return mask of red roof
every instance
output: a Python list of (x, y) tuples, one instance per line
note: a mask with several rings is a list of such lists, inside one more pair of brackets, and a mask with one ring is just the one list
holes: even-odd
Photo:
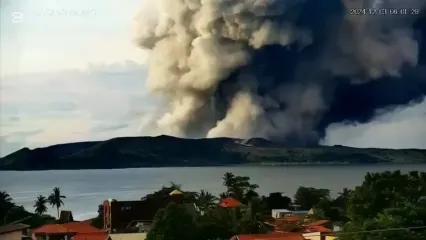
[(102, 233), (102, 231), (90, 225), (78, 222), (70, 222), (72, 223), (60, 224), (50, 224), (44, 225), (33, 231), (34, 234), (54, 234), (75, 233)]
[(277, 222), (298, 222), (303, 221), (304, 217), (299, 215), (291, 215), (289, 216), (285, 216), (282, 218), (276, 219)]
[(313, 222), (307, 225), (310, 226), (318, 226), (323, 225), (329, 222), (328, 220), (318, 220), (320, 221)]
[(73, 238), (73, 240), (106, 240), (108, 238), (108, 234), (104, 233), (82, 233), (75, 235)]
[(226, 208), (236, 208), (241, 206), (242, 205), (241, 202), (240, 202), (234, 198), (228, 197), (229, 198), (221, 199), (221, 200), (219, 204), (221, 207)]
[(332, 230), (327, 228), (323, 226), (308, 226), (306, 229), (307, 232), (314, 232), (329, 233), (333, 232)]
[(241, 235), (231, 238), (231, 240), (305, 240), (305, 239), (301, 233), (292, 233), (294, 232), (289, 233), (275, 232), (270, 232), (272, 233), (262, 234), (257, 234)]
[(68, 229), (59, 224), (47, 224), (40, 227), (33, 231), (34, 234), (43, 234), (48, 233), (52, 234), (67, 233), (68, 231)]

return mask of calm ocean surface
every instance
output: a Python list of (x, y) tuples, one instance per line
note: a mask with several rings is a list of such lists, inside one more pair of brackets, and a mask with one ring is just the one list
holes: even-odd
[[(167, 168), (100, 170), (58, 171), (36, 171), (28, 172), (0, 171), (0, 191), (7, 191), (16, 202), (32, 212), (33, 202), (39, 194), (48, 195), (55, 186), (60, 187), (62, 193), (66, 196), (64, 209), (72, 211), (75, 219), (82, 220), (96, 216), (97, 207), (104, 200), (110, 198), (121, 200), (136, 200), (149, 193), (159, 189), (163, 185), (168, 185), (171, 181), (181, 184), (184, 190), (196, 191), (204, 189), (216, 194), (224, 191), (221, 179), (224, 173), (229, 172), (239, 175), (249, 176), (253, 183), (257, 183), (260, 187), (259, 192), (264, 195), (273, 192), (281, 192), (292, 197), (299, 186), (326, 188), (330, 189), (334, 197), (343, 187), (351, 188), (361, 183), (366, 172), (380, 172), (388, 170), (400, 170), (404, 172), (413, 170), (426, 171), (426, 164), (420, 165), (380, 165), (358, 166), (280, 166), (214, 167), (186, 168)], [(56, 214), (55, 209), (49, 209), (49, 213)]]

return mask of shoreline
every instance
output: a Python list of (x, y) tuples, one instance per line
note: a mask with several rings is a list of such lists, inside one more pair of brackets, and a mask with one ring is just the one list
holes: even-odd
[(215, 165), (208, 165), (186, 166), (154, 166), (132, 167), (104, 168), (85, 168), (81, 169), (73, 168), (46, 169), (40, 169), (16, 170), (0, 169), (0, 172), (23, 172), (46, 171), (68, 171), (91, 170), (119, 170), (132, 169), (165, 168), (192, 168), (215, 167), (309, 167), (338, 166), (348, 166), (346, 167), (355, 166), (392, 165), (421, 165), (426, 164), (426, 162), (388, 162), (366, 163), (361, 163), (339, 162), (333, 162), (311, 163), (285, 163), (264, 162), (260, 163), (251, 163), (237, 164)]

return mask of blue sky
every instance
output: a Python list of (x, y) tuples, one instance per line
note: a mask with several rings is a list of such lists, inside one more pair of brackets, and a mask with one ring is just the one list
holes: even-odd
[(118, 1), (114, 0), (1, 0), (0, 55), (1, 92), (0, 123), (0, 155), (3, 156), (25, 146), (32, 148), (65, 142), (107, 139), (113, 137), (139, 135), (138, 128), (141, 114), (152, 106), (144, 90), (146, 74), (145, 62), (147, 54), (132, 42), (132, 22), (141, 4), (141, 0)]

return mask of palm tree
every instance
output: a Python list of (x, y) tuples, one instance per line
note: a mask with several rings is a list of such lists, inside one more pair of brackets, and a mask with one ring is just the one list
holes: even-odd
[(4, 206), (2, 205), (6, 204), (11, 204), (13, 199), (10, 196), (6, 191), (0, 191), (0, 205)]
[(7, 216), (14, 207), (15, 206), (12, 201), (14, 201), (6, 191), (0, 191), (0, 216), (4, 216), (2, 220), (4, 222), (0, 222), (0, 224), (5, 224)]
[(178, 184), (172, 181), (171, 183), (170, 181), (170, 187), (168, 187), (174, 190), (182, 191), (182, 185), (180, 184)]
[(350, 198), (354, 191), (347, 188), (343, 188), (342, 192), (339, 192), (339, 197), (336, 198), (335, 202), (337, 202), (341, 208), (345, 211), (347, 210), (347, 208), (348, 202)]
[(342, 192), (337, 193), (341, 196), (339, 197), (341, 197), (345, 199), (349, 199), (351, 195), (353, 192), (353, 191), (347, 188), (343, 188)]
[(224, 180), (223, 185), (227, 187), (228, 188), (233, 184), (235, 177), (236, 176), (232, 173), (229, 172), (225, 173), (223, 178), (222, 179)]
[(48, 199), (47, 199), (49, 203), (52, 207), (56, 207), (57, 211), (58, 218), (59, 220), (59, 210), (62, 205), (64, 205), (64, 202), (61, 200), (67, 197), (61, 195), (60, 189), (57, 187), (56, 186), (51, 194), (52, 195), (49, 195)]
[(212, 208), (216, 205), (215, 203), (218, 199), (213, 195), (211, 193), (204, 190), (201, 190), (199, 194), (197, 194), (196, 203), (199, 208), (203, 211)]
[(37, 215), (41, 215), (46, 212), (47, 212), (47, 207), (46, 205), (48, 201), (47, 200), (45, 196), (39, 195), (35, 201), (34, 206), (33, 206), (35, 209), (35, 213), (39, 214)]
[(255, 197), (250, 200), (247, 208), (245, 209), (244, 214), (242, 220), (243, 225), (241, 230), (245, 233), (255, 234), (269, 232), (267, 231), (271, 230), (267, 223), (267, 218), (265, 212), (265, 204), (263, 203), (262, 202), (260, 198)]

